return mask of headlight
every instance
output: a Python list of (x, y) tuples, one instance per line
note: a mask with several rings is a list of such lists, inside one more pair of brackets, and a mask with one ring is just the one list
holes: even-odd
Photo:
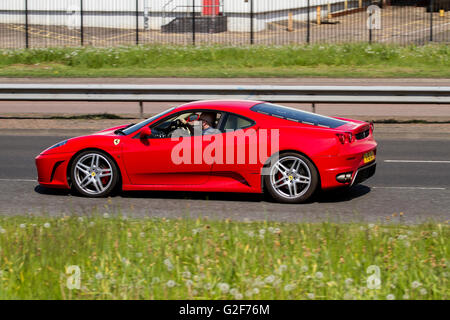
[(63, 140), (65, 141), (62, 141), (54, 145), (47, 149), (48, 150), (54, 149), (55, 148), (60, 147), (66, 144), (68, 140)]

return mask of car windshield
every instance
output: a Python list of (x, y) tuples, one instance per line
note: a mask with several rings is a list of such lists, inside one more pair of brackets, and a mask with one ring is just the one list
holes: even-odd
[(152, 122), (158, 118), (166, 114), (167, 114), (175, 109), (175, 107), (173, 107), (156, 115), (143, 121), (132, 126), (123, 130), (122, 129), (123, 134), (128, 135), (133, 133), (139, 130), (145, 126)]
[(335, 128), (343, 125), (348, 122), (341, 120), (333, 118), (312, 113), (305, 111), (287, 107), (269, 103), (262, 103), (254, 106), (250, 109), (253, 111), (284, 119), (302, 123), (307, 124), (330, 128)]

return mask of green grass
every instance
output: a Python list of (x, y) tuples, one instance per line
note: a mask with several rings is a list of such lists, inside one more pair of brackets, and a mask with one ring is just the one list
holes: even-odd
[(400, 46), (376, 44), (356, 43), (357, 44), (293, 46), (203, 46), (199, 47), (158, 45), (106, 48), (87, 47), (7, 50), (0, 50), (0, 76), (15, 77), (35, 76), (40, 77), (293, 77), (314, 76), (337, 77), (450, 77), (449, 45), (433, 44), (422, 46)]
[[(0, 299), (309, 299), (386, 299), (392, 295), (396, 299), (448, 299), (450, 291), (448, 281), (450, 228), (445, 224), (401, 225), (310, 223), (243, 222), (180, 219), (176, 220), (156, 219), (132, 219), (94, 215), (90, 217), (0, 217)], [(374, 276), (366, 270), (372, 265), (379, 266), (381, 283), (380, 289), (368, 289), (367, 280)], [(70, 266), (80, 267), (80, 289), (68, 289), (67, 283), (76, 285), (71, 276)]]

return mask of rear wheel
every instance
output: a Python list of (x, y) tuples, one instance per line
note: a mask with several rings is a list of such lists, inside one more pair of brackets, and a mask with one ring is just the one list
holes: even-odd
[(302, 155), (294, 153), (284, 153), (286, 154), (281, 154), (277, 160), (273, 162), (269, 170), (269, 174), (264, 176), (265, 182), (267, 189), (273, 198), (280, 202), (289, 203), (300, 203), (309, 199), (316, 189), (318, 184), (318, 174), (316, 169), (312, 162), (309, 159)]
[(100, 151), (94, 151), (90, 150), (81, 153), (73, 160), (70, 172), (71, 180), (76, 191), (85, 196), (90, 197), (103, 197), (109, 195), (114, 189), (118, 180), (118, 169), (114, 162), (110, 156)]

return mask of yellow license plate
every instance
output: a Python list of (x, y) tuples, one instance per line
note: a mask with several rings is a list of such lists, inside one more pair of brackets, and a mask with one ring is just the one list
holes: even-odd
[(374, 160), (375, 159), (375, 155), (373, 151), (371, 151), (369, 152), (364, 154), (364, 163), (368, 163)]

